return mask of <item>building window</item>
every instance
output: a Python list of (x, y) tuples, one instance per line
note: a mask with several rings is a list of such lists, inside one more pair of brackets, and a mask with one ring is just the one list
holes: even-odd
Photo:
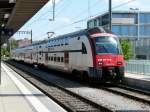
[(128, 36), (129, 34), (129, 26), (124, 26), (126, 25), (122, 26), (121, 27), (121, 35), (123, 35)]
[(136, 36), (137, 34), (137, 27), (135, 26), (130, 26), (129, 29), (129, 36)]
[(123, 15), (122, 17), (123, 14), (112, 14), (112, 18), (123, 18)]
[(148, 13), (143, 13), (141, 14), (140, 15), (140, 23), (145, 23), (143, 24), (147, 23), (150, 23), (150, 14)]
[(150, 26), (146, 26), (145, 29), (147, 37), (148, 36), (150, 36)]
[(147, 23), (149, 23), (150, 25), (150, 14), (148, 14), (146, 15)]
[(146, 34), (145, 31), (145, 27), (144, 26), (140, 26), (140, 35), (143, 36)]
[(113, 25), (112, 28), (112, 33), (113, 31), (116, 35), (120, 35), (120, 26), (118, 25)]
[(141, 13), (143, 14), (140, 14), (140, 23), (145, 23), (146, 22), (145, 19), (145, 14)]

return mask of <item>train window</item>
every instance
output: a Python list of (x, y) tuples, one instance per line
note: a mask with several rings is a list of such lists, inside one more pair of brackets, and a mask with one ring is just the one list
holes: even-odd
[(51, 61), (53, 61), (53, 57), (51, 57)]
[(60, 62), (60, 57), (57, 57), (57, 61)]
[(68, 45), (68, 43), (65, 43), (65, 45)]
[(78, 37), (78, 40), (80, 40), (80, 37)]
[(69, 38), (67, 36), (65, 39), (65, 45), (68, 45), (69, 43)]
[(56, 61), (56, 57), (54, 57), (54, 61)]
[(49, 57), (49, 62), (51, 59), (51, 57)]
[(82, 41), (82, 54), (87, 54), (87, 50), (85, 45)]
[(41, 56), (41, 51), (39, 53)]
[(61, 62), (64, 62), (64, 58), (62, 56), (61, 58)]

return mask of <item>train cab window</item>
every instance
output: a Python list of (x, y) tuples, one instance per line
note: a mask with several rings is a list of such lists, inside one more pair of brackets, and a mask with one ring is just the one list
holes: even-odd
[(62, 56), (61, 58), (61, 62), (64, 62), (64, 58)]
[(87, 50), (85, 45), (82, 41), (82, 54), (87, 54)]

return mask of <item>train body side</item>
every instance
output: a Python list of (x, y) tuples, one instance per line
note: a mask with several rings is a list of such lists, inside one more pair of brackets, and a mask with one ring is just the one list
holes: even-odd
[[(105, 47), (104, 48), (100, 46), (102, 44), (99, 44), (98, 48), (103, 48), (104, 51), (105, 49), (105, 53), (97, 53), (97, 45), (95, 41), (95, 38), (108, 37), (113, 37), (109, 39), (115, 39), (117, 40), (117, 37), (109, 33), (106, 33), (96, 32), (92, 34), (87, 33), (87, 31), (81, 31), (74, 34), (69, 34), (56, 38), (47, 40), (47, 41), (36, 44), (32, 44), (28, 46), (22, 47), (24, 48), (18, 48), (14, 50), (12, 50), (12, 59), (18, 60), (19, 61), (23, 61), (27, 63), (33, 64), (37, 64), (37, 65), (46, 67), (73, 74), (74, 75), (80, 75), (83, 79), (83, 77), (87, 77), (93, 80), (105, 80), (115, 78), (119, 80), (123, 77), (124, 73), (124, 62), (123, 55), (119, 53), (109, 53)], [(120, 44), (116, 41), (118, 45), (117, 46)]]

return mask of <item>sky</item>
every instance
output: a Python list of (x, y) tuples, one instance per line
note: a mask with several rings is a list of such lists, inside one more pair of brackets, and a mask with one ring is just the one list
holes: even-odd
[[(30, 31), (32, 28), (33, 34), (33, 41), (42, 40), (47, 38), (48, 37), (47, 32), (55, 32), (54, 36), (65, 34), (76, 31), (81, 29), (85, 29), (87, 24), (87, 20), (93, 17), (95, 17), (104, 13), (107, 11), (108, 11), (108, 1), (110, 0), (56, 0), (55, 16), (55, 20), (53, 21), (51, 21), (49, 20), (53, 18), (52, 7), (52, 2), (51, 0), (38, 12), (23, 26), (18, 30), (21, 31)], [(130, 8), (139, 8), (140, 11), (150, 11), (150, 6), (149, 8), (150, 2), (150, 0), (112, 0), (112, 10), (115, 11), (129, 11)], [(13, 38), (17, 39), (30, 38), (30, 35), (28, 34), (17, 34), (17, 33), (13, 35)]]

